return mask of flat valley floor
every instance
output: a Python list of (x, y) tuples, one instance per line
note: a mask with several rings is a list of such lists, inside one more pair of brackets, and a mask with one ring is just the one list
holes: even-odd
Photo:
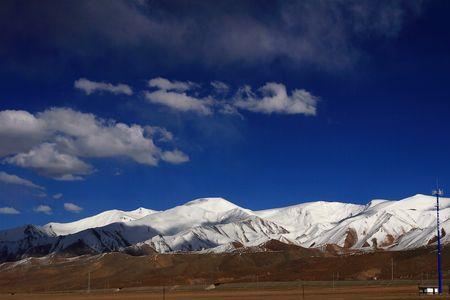
[[(435, 260), (434, 248), (425, 248), (412, 251), (378, 251), (367, 253), (351, 253), (344, 255), (336, 255), (328, 253), (317, 253), (310, 249), (291, 248), (268, 252), (205, 254), (165, 254), (134, 256), (122, 253), (112, 253), (71, 258), (57, 257), (32, 258), (20, 261), (0, 264), (0, 299), (36, 300), (121, 299), (264, 299), (346, 299), (350, 300), (369, 299), (450, 299), (447, 288), (450, 281), (450, 247), (446, 246), (443, 251), (444, 288), (445, 294), (441, 296), (420, 296), (418, 292), (418, 284), (434, 285), (436, 281)], [(92, 292), (87, 293), (88, 286)]]
[(396, 286), (364, 285), (359, 284), (354, 286), (349, 285), (337, 287), (311, 286), (300, 287), (294, 287), (290, 286), (249, 288), (244, 286), (234, 286), (234, 288), (225, 288), (213, 290), (171, 290), (166, 287), (164, 295), (162, 289), (153, 289), (150, 291), (91, 291), (91, 293), (82, 292), (60, 293), (40, 293), (7, 295), (9, 294), (0, 294), (0, 300), (12, 299), (21, 300), (54, 300), (58, 299), (65, 300), (97, 299), (100, 300), (115, 299), (119, 300), (158, 299), (246, 299), (250, 300), (265, 299), (288, 300), (311, 299), (344, 299), (348, 300), (367, 299), (450, 299), (447, 289), (444, 295), (440, 296), (434, 296), (430, 295), (424, 296), (418, 295), (418, 286), (413, 284)]

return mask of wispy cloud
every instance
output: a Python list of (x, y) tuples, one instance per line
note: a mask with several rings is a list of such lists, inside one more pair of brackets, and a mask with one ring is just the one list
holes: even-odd
[(150, 102), (156, 104), (164, 105), (178, 111), (187, 112), (191, 111), (203, 115), (212, 115), (211, 105), (211, 101), (205, 100), (190, 96), (183, 92), (179, 92), (163, 90), (158, 90), (151, 92), (144, 92), (145, 98)]
[(19, 213), (21, 212), (16, 209), (12, 207), (0, 207), (0, 214), (21, 214)]
[[(189, 87), (180, 92), (175, 90), (169, 91), (161, 85), (151, 85), (159, 90), (143, 92), (147, 100), (152, 103), (166, 106), (173, 110), (183, 112), (193, 112), (202, 115), (210, 115), (217, 113), (232, 115), (240, 115), (239, 110), (265, 114), (298, 114), (314, 116), (317, 112), (318, 97), (304, 89), (294, 89), (289, 92), (283, 83), (269, 82), (254, 91), (251, 86), (245, 85), (238, 88), (235, 93), (229, 94), (230, 86), (223, 82), (217, 81), (210, 82), (213, 90), (199, 98), (196, 89), (202, 86), (191, 82), (186, 82), (174, 81), (179, 86)], [(172, 82), (158, 76), (157, 81)]]
[(52, 214), (52, 212), (53, 212), (51, 207), (47, 205), (40, 205), (36, 207), (33, 210), (34, 212), (47, 214), (48, 215)]
[(130, 86), (125, 84), (120, 83), (115, 85), (110, 83), (104, 82), (97, 82), (89, 80), (84, 78), (80, 78), (74, 82), (74, 87), (83, 91), (88, 95), (97, 92), (109, 92), (115, 94), (119, 94), (132, 95), (133, 92)]
[(64, 203), (64, 209), (67, 211), (77, 213), (81, 212), (83, 209), (83, 208), (73, 203)]
[(213, 88), (214, 88), (215, 92), (221, 95), (225, 95), (229, 92), (230, 88), (226, 83), (219, 81), (213, 81), (211, 82), (210, 83)]
[[(323, 69), (341, 68), (356, 63), (367, 51), (363, 42), (369, 37), (375, 41), (384, 41), (398, 36), (406, 23), (420, 15), (424, 1), (401, 0), (397, 1), (384, 0), (374, 1), (366, 0), (332, 1), (292, 1), (272, 2), (262, 5), (257, 1), (226, 1), (217, 5), (216, 1), (197, 1), (187, 4), (181, 1), (71, 1), (43, 2), (39, 5), (23, 5), (20, 10), (6, 4), (1, 8), (3, 16), (0, 20), (0, 27), (8, 30), (1, 40), (4, 51), (12, 54), (20, 41), (36, 42), (38, 49), (55, 49), (64, 54), (57, 62), (72, 62), (74, 56), (90, 63), (107, 62), (125, 67), (129, 61), (149, 65), (154, 61), (162, 61), (167, 64), (171, 63), (190, 62), (214, 67), (230, 64), (268, 64), (283, 58), (293, 65), (304, 64), (317, 66)], [(49, 51), (48, 56), (38, 58), (44, 62), (59, 59)], [(18, 60), (13, 63), (25, 65), (29, 60)], [(134, 54), (123, 59), (124, 50)], [(102, 51), (98, 51), (99, 40), (102, 44)], [(29, 58), (26, 53), (17, 58)], [(45, 16), (44, 23), (39, 16)], [(41, 38), (45, 32), (46, 38)]]
[(163, 160), (169, 162), (173, 164), (178, 164), (183, 163), (189, 161), (189, 157), (185, 154), (182, 152), (178, 150), (175, 150), (171, 151), (167, 151), (163, 152), (162, 157)]
[(36, 184), (29, 180), (20, 177), (15, 175), (6, 173), (7, 172), (0, 171), (0, 182), (2, 182), (8, 184), (19, 185), (28, 187), (38, 189), (44, 190), (45, 188)]
[(47, 194), (43, 192), (40, 192), (33, 195), (33, 196), (37, 198), (46, 198), (47, 196)]
[(57, 200), (58, 199), (59, 199), (63, 197), (63, 194), (61, 193), (56, 193), (58, 194), (54, 194), (52, 197), (52, 198)]
[(158, 77), (150, 80), (149, 79), (148, 86), (150, 87), (154, 87), (163, 90), (169, 91), (171, 90), (179, 92), (183, 92), (191, 89), (197, 86), (195, 83), (187, 81), (188, 82), (176, 81), (171, 81), (165, 78), (159, 77)]

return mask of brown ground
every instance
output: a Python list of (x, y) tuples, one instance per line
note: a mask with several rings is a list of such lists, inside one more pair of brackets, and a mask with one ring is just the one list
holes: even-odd
[(115, 299), (119, 300), (162, 299), (244, 299), (249, 300), (274, 299), (278, 300), (319, 299), (327, 299), (331, 300), (336, 299), (354, 300), (365, 299), (425, 299), (450, 299), (450, 295), (436, 296), (419, 296), (417, 293), (417, 286), (413, 285), (407, 285), (403, 286), (364, 286), (328, 287), (316, 287), (306, 286), (304, 293), (302, 287), (292, 287), (276, 288), (264, 287), (249, 289), (235, 289), (231, 290), (227, 289), (208, 291), (168, 291), (163, 295), (162, 290), (149, 292), (91, 292), (90, 294), (82, 293), (52, 294), (30, 294), (0, 295), (0, 300), (12, 299), (21, 300), (54, 300), (58, 299), (65, 300), (79, 300), (83, 299), (98, 300), (104, 300)]
[[(348, 253), (344, 255), (334, 255), (329, 251), (325, 253), (313, 250), (290, 246), (285, 248), (277, 244), (272, 246), (272, 251), (252, 253), (196, 254), (164, 254), (140, 256), (133, 256), (122, 253), (112, 253), (94, 256), (87, 256), (70, 260), (54, 257), (50, 260), (33, 258), (27, 263), (7, 263), (0, 265), (0, 293), (35, 293), (29, 296), (15, 295), (12, 299), (83, 299), (73, 294), (44, 295), (39, 297), (36, 293), (64, 292), (86, 290), (90, 273), (92, 290), (106, 289), (112, 291), (119, 288), (123, 288), (119, 293), (90, 295), (88, 299), (161, 299), (161, 286), (189, 286), (190, 290), (197, 286), (196, 294), (192, 291), (181, 291), (177, 288), (171, 290), (165, 299), (224, 299), (228, 298), (243, 299), (273, 299), (272, 294), (281, 299), (298, 299), (298, 285), (300, 281), (308, 281), (307, 294), (311, 293), (307, 299), (367, 299), (415, 299), (418, 283), (429, 278), (430, 282), (436, 278), (435, 263), (435, 252), (431, 247), (412, 251), (394, 252), (379, 251), (370, 253)], [(443, 251), (443, 267), (445, 279), (450, 278), (450, 248), (446, 247)], [(375, 298), (382, 290), (395, 290), (402, 298)], [(409, 286), (385, 287), (391, 283), (391, 259), (394, 259), (394, 276), (397, 281), (396, 285), (409, 283)], [(265, 286), (270, 282), (292, 282), (286, 285), (267, 285), (262, 295), (256, 288)], [(219, 285), (214, 291), (205, 292), (203, 288), (214, 283)], [(333, 277), (339, 286), (334, 290), (329, 290)], [(348, 287), (357, 283), (371, 286), (367, 287)], [(147, 289), (146, 293), (136, 293), (135, 289)], [(149, 286), (156, 290), (157, 294), (148, 292)], [(351, 298), (360, 292), (359, 298)], [(0, 300), (9, 298), (1, 295)], [(373, 284), (379, 285), (374, 289)]]

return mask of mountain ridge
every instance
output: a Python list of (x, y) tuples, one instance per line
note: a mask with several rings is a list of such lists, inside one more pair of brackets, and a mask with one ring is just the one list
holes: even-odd
[[(133, 211), (111, 210), (69, 223), (58, 223), (52, 222), (42, 226), (30, 225), (0, 231), (0, 260), (12, 260), (35, 255), (44, 255), (52, 253), (73, 254), (114, 252), (121, 251), (133, 245), (137, 248), (148, 247), (160, 253), (181, 252), (235, 251), (240, 247), (248, 248), (261, 246), (272, 240), (307, 248), (322, 248), (329, 245), (351, 250), (402, 250), (418, 248), (436, 243), (435, 228), (436, 218), (435, 197), (417, 194), (397, 201), (380, 199), (375, 199), (364, 205), (339, 202), (315, 201), (284, 207), (255, 211), (241, 207), (223, 198), (199, 198), (163, 211), (157, 211), (141, 207)], [(447, 243), (450, 239), (445, 233), (450, 231), (450, 198), (441, 198), (442, 243)]]

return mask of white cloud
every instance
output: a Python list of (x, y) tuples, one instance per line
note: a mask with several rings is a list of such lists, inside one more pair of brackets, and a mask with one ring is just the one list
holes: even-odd
[(34, 188), (44, 190), (45, 188), (36, 184), (29, 180), (19, 177), (15, 175), (9, 174), (5, 172), (0, 171), (0, 181), (4, 183), (18, 185)]
[(100, 119), (91, 114), (87, 114), (74, 111), (70, 109), (54, 109), (43, 112), (41, 117), (50, 124), (52, 128), (59, 128), (59, 131), (66, 134), (55, 136), (55, 141), (59, 149), (67, 153), (78, 156), (87, 157), (112, 157), (119, 156), (130, 157), (136, 162), (153, 166), (157, 164), (160, 154), (160, 150), (147, 135), (145, 128), (138, 125), (128, 125)]
[(316, 113), (318, 98), (307, 91), (302, 89), (294, 89), (289, 96), (284, 84), (276, 83), (267, 83), (262, 87), (259, 90), (262, 96), (258, 97), (249, 87), (245, 87), (240, 90), (234, 104), (237, 108), (265, 114), (270, 114), (274, 113), (283, 114), (293, 114), (316, 115)]
[(0, 207), (0, 214), (21, 214), (19, 213), (21, 212), (16, 209), (12, 207)]
[(200, 86), (198, 84), (188, 81), (184, 82), (176, 81), (171, 81), (162, 77), (158, 77), (149, 80), (149, 87), (158, 89), (152, 92), (146, 91), (144, 93), (145, 98), (150, 102), (155, 104), (164, 105), (174, 110), (184, 112), (193, 112), (202, 115), (211, 115), (213, 112), (211, 107), (214, 103), (213, 98), (199, 98), (195, 96), (185, 93)]
[(160, 77), (159, 77), (151, 79), (148, 83), (149, 87), (152, 87), (157, 88), (161, 90), (172, 91), (183, 92), (191, 89), (197, 87), (197, 84), (194, 83), (189, 81), (185, 82), (177, 81), (171, 81), (167, 79)]
[(219, 113), (224, 114), (222, 115), (239, 116), (242, 120), (243, 118), (243, 116), (242, 115), (234, 105), (234, 103), (228, 103), (224, 101), (217, 103), (216, 105)]
[(50, 206), (46, 205), (40, 205), (32, 210), (34, 210), (34, 212), (47, 214), (48, 215), (52, 214), (52, 208)]
[(178, 164), (183, 163), (189, 161), (189, 157), (185, 154), (182, 152), (178, 150), (174, 150), (172, 151), (167, 151), (163, 152), (162, 157), (163, 160), (174, 164)]
[(83, 209), (83, 208), (73, 203), (64, 203), (64, 208), (66, 211), (75, 212), (73, 213), (78, 213), (82, 211)]
[(173, 134), (165, 128), (156, 126), (145, 126), (145, 130), (147, 134), (155, 138), (157, 138), (157, 140), (165, 142), (172, 141), (173, 139)]
[(61, 180), (78, 180), (93, 172), (94, 168), (88, 163), (83, 158), (125, 157), (130, 158), (136, 162), (152, 166), (156, 166), (161, 159), (165, 150), (154, 144), (154, 138), (159, 142), (166, 142), (173, 139), (172, 134), (164, 128), (150, 126), (130, 125), (100, 118), (92, 114), (79, 112), (68, 108), (52, 108), (33, 115), (24, 111), (6, 111), (0, 112), (0, 125), (7, 124), (7, 129), (0, 127), (0, 141), (4, 138), (14, 144), (0, 143), (0, 156), (10, 155), (3, 161), (19, 166), (32, 169), (44, 176)]
[(93, 172), (93, 167), (74, 156), (67, 154), (60, 153), (56, 148), (56, 144), (44, 143), (25, 153), (20, 153), (12, 157), (7, 158), (6, 162), (22, 167), (35, 170), (40, 175), (60, 180), (77, 180), (81, 179), (83, 175), (87, 175)]
[(222, 94), (226, 94), (228, 93), (230, 89), (228, 85), (226, 83), (219, 81), (213, 81), (210, 83), (211, 85), (217, 93)]
[[(203, 115), (210, 115), (216, 112), (227, 115), (233, 115), (242, 116), (239, 112), (240, 109), (257, 113), (270, 114), (291, 114), (316, 115), (318, 98), (307, 91), (303, 89), (295, 89), (288, 93), (285, 85), (281, 83), (269, 82), (264, 85), (255, 93), (250, 86), (246, 85), (240, 87), (234, 95), (229, 95), (230, 88), (226, 83), (219, 81), (210, 82), (212, 89), (211, 93), (200, 98), (196, 93), (189, 92), (189, 88), (170, 89), (172, 82), (163, 78), (157, 78), (158, 82), (163, 82), (167, 84), (153, 84), (152, 86), (160, 89), (151, 92), (147, 91), (143, 93), (148, 102), (167, 106), (174, 110), (185, 112), (191, 111)], [(177, 82), (176, 83), (181, 84), (184, 82)]]
[(120, 83), (116, 85), (110, 83), (104, 82), (97, 82), (88, 80), (84, 78), (80, 78), (74, 82), (74, 87), (83, 91), (88, 95), (89, 95), (95, 92), (109, 92), (115, 94), (119, 94), (132, 95), (133, 92), (130, 86), (125, 84)]
[(59, 193), (55, 194), (51, 197), (54, 199), (59, 199), (63, 197), (63, 194), (62, 193)]
[(1, 142), (0, 151), (0, 156), (3, 156), (27, 150), (38, 143), (47, 136), (46, 125), (44, 121), (40, 120), (33, 115), (26, 111), (18, 110), (5, 110), (0, 112), (0, 138)]
[(169, 107), (175, 110), (185, 112), (189, 111), (197, 113), (203, 115), (211, 115), (212, 111), (210, 107), (212, 102), (208, 100), (192, 97), (183, 92), (174, 92), (160, 89), (156, 91), (150, 92), (144, 92), (145, 97), (148, 101), (152, 103), (164, 105)]

